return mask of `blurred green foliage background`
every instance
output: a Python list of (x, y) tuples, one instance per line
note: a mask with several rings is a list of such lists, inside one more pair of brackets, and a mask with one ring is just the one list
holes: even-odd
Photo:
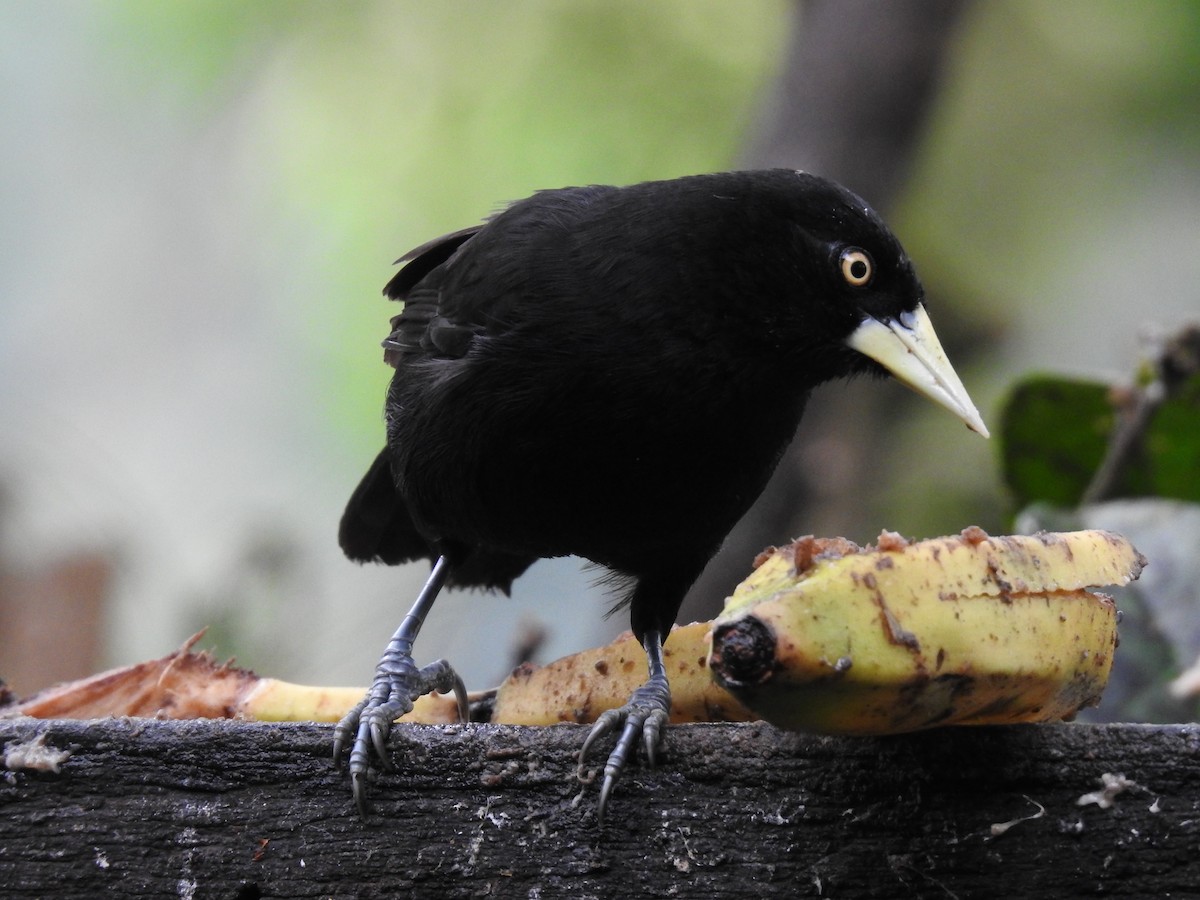
[[(77, 553), (99, 553), (111, 561), (96, 662), (126, 662), (166, 653), (200, 623), (222, 626), (216, 645), (262, 671), (301, 680), (363, 682), (424, 573), (359, 569), (339, 558), (334, 536), (342, 504), (382, 440), (381, 403), (388, 375), (377, 346), (391, 311), (378, 295), (397, 255), (439, 233), (464, 226), (537, 188), (596, 182), (624, 183), (736, 166), (782, 63), (791, 18), (804, 7), (777, 1), (562, 0), (400, 2), (0, 0), (0, 398), (0, 558), (11, 574), (7, 617), (30, 607), (11, 586)], [(1172, 325), (1200, 311), (1200, 4), (1178, 0), (1016, 0), (968, 8), (910, 181), (889, 217), (934, 297), (984, 337), (957, 368), (988, 419), (1005, 385), (1030, 368), (1104, 374), (1129, 370), (1141, 329)], [(917, 537), (1002, 521), (1009, 511), (990, 448), (932, 409), (920, 409), (874, 459), (893, 473), (889, 496), (872, 499), (858, 541), (889, 527)], [(447, 654), (474, 685), (496, 681), (523, 616), (553, 625), (547, 656), (579, 648), (622, 625), (600, 621), (604, 598), (582, 598), (592, 576), (567, 561), (519, 582), (515, 599), (450, 596), (441, 601), (417, 652), (425, 659)]]

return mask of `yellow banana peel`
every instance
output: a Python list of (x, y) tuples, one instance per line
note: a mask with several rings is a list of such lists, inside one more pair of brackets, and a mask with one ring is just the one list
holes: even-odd
[[(263, 721), (303, 721), (336, 722), (361, 699), (366, 689), (339, 687), (318, 687), (296, 684), (272, 678), (262, 678), (239, 700), (234, 713), (239, 718)], [(451, 724), (459, 721), (457, 702), (453, 696), (434, 693), (420, 696), (413, 703), (413, 710), (396, 721), (422, 724)]]
[(1115, 604), (1087, 587), (1125, 583), (1137, 577), (1145, 561), (1123, 537), (1102, 531), (990, 537), (976, 527), (956, 536), (911, 543), (885, 532), (876, 549), (862, 550), (845, 541), (807, 538), (763, 555), (751, 576), (740, 585), (713, 626), (709, 664), (713, 677), (763, 718), (785, 728), (836, 734), (886, 734), (952, 724), (988, 724), (1060, 720), (1098, 701), (1110, 671), (1117, 641)]
[[(846, 540), (806, 538), (763, 554), (717, 620), (674, 628), (663, 649), (672, 689), (671, 722), (767, 720), (788, 729), (844, 734), (884, 734), (937, 726), (1059, 720), (1096, 703), (1109, 675), (1116, 643), (1116, 610), (1111, 600), (1086, 588), (1136, 579), (1145, 561), (1123, 537), (1099, 531), (994, 538), (973, 527), (956, 536), (911, 543), (885, 532), (875, 548), (860, 549)], [(171, 655), (50, 689), (0, 714), (82, 718), (109, 715), (335, 721), (363, 694), (363, 689), (297, 685), (262, 677), (191, 651), (197, 634)], [(520, 666), (494, 694), (491, 722), (534, 725), (592, 721), (605, 710), (619, 707), (647, 677), (645, 654), (628, 632), (611, 643), (539, 667)], [(426, 694), (401, 722), (444, 723), (458, 720), (454, 697)]]
[[(237, 718), (261, 721), (336, 721), (363, 696), (364, 688), (299, 685), (263, 676), (228, 663), (218, 663), (209, 652), (192, 650), (204, 634), (201, 630), (168, 656), (114, 669), (44, 690), (24, 701), (0, 708), (0, 716), (30, 716), (40, 718), (86, 719), (110, 716), (140, 716), (164, 719)], [(412, 712), (403, 721), (438, 724), (458, 721), (458, 705), (453, 697), (433, 693), (416, 699)]]
[[(490, 721), (506, 724), (545, 725), (567, 722), (589, 723), (606, 710), (624, 705), (632, 691), (646, 681), (648, 672), (645, 653), (631, 633), (626, 632), (609, 644), (565, 657), (540, 667), (520, 666), (497, 690)], [(672, 690), (671, 723), (727, 721), (748, 721), (760, 718), (712, 680), (707, 669), (709, 621), (674, 628), (664, 646), (663, 654)]]

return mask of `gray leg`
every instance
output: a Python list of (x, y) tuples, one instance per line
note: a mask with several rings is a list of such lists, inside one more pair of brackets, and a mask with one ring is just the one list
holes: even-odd
[(387, 767), (386, 741), (394, 721), (411, 710), (415, 699), (434, 690), (444, 693), (454, 690), (461, 720), (467, 719), (466, 690), (461, 679), (444, 659), (418, 669), (412, 659), (413, 643), (448, 574), (448, 560), (442, 555), (436, 562), (414, 605), (389, 642), (377, 666), (373, 684), (367, 695), (335, 727), (333, 752), (335, 764), (339, 764), (346, 746), (350, 746), (349, 769), (355, 801), (361, 815), (366, 818), (369, 808), (366, 792), (366, 781), (373, 748), (381, 766)]
[(649, 676), (647, 682), (637, 689), (623, 707), (603, 713), (594, 724), (580, 751), (580, 770), (581, 776), (588, 751), (598, 739), (623, 727), (616, 746), (607, 758), (597, 809), (598, 821), (603, 822), (608, 800), (615, 785), (637, 745), (640, 736), (644, 745), (649, 765), (654, 765), (663, 727), (668, 720), (671, 701), (670, 689), (662, 654), (662, 636), (658, 630), (648, 630), (643, 637), (642, 643), (648, 659)]

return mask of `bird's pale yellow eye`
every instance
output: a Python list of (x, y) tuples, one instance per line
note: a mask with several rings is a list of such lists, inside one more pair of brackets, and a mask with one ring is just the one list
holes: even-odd
[(847, 248), (840, 254), (840, 265), (842, 274), (847, 283), (854, 287), (863, 287), (872, 279), (874, 268), (872, 259), (865, 251), (858, 248)]

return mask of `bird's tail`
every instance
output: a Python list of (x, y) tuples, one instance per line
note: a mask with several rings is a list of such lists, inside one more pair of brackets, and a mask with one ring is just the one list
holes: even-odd
[(431, 559), (437, 555), (426, 540), (419, 534), (395, 485), (386, 449), (379, 453), (351, 496), (341, 520), (338, 533), (339, 544), (347, 557), (357, 562), (376, 562), (393, 565), (424, 558)]
[(445, 554), (451, 563), (447, 585), (509, 591), (513, 580), (525, 571), (537, 557), (513, 554), (484, 547), (465, 547), (450, 543), (435, 545), (420, 534), (394, 481), (386, 448), (375, 459), (349, 500), (339, 526), (339, 543), (345, 555), (355, 562), (373, 562), (396, 565), (421, 559), (433, 560)]

